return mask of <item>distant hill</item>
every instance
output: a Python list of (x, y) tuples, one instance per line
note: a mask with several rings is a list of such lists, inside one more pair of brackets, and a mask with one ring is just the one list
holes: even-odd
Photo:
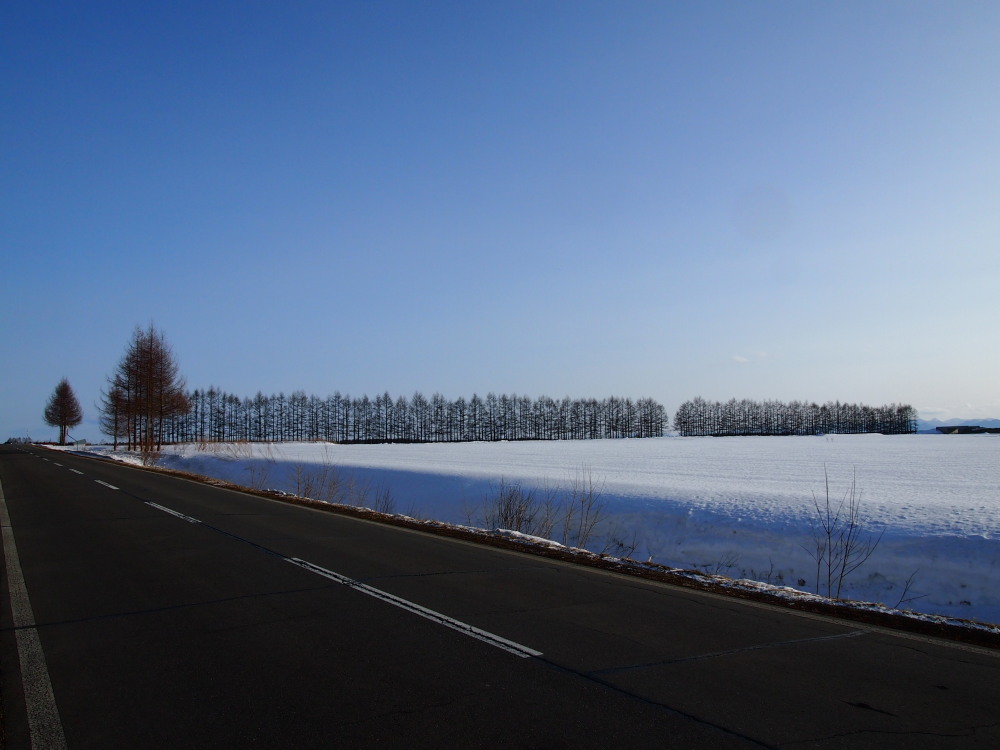
[(964, 420), (960, 419), (942, 420), (933, 419), (929, 420), (917, 419), (917, 431), (920, 433), (936, 433), (936, 428), (944, 426), (954, 426), (967, 425), (978, 426), (988, 428), (1000, 428), (1000, 419), (976, 419)]

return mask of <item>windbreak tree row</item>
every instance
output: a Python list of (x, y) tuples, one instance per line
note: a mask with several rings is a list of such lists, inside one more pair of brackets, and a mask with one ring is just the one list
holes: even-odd
[(393, 397), (386, 393), (378, 396), (354, 398), (337, 393), (324, 399), (301, 392), (243, 398), (211, 388), (187, 393), (190, 411), (173, 415), (164, 426), (164, 434), (169, 442), (251, 441), (256, 442), (313, 441), (322, 440), (347, 443), (380, 442), (432, 442), (630, 438), (662, 436), (668, 423), (664, 407), (650, 398), (561, 399), (492, 394), (450, 400), (437, 393), (428, 398), (418, 392), (411, 397)]
[(881, 406), (828, 402), (822, 405), (797, 401), (792, 402), (739, 400), (733, 399), (725, 403), (707, 401), (699, 397), (684, 403), (679, 407), (674, 419), (674, 427), (681, 436), (708, 436), (799, 435), (867, 433), (902, 434), (916, 432), (917, 412), (912, 406), (892, 404)]

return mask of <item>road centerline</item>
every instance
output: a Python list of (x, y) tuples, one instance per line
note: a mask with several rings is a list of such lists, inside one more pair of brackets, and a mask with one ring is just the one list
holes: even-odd
[(543, 656), (541, 652), (497, 635), (369, 585), (301, 559), (289, 556), (258, 544), (151, 501), (142, 501), (147, 505), (187, 522), (200, 525), (287, 561), (305, 570), (350, 587), (355, 590), (481, 641), (521, 658), (538, 657)]
[(190, 523), (199, 524), (203, 524), (200, 520), (183, 514), (166, 507), (150, 501), (143, 501), (148, 505), (161, 511), (183, 520)]
[(343, 575), (298, 558), (284, 557), (287, 561), (311, 572), (350, 587), (355, 590), (410, 612), (506, 651), (522, 658), (543, 656), (541, 652), (450, 617)]

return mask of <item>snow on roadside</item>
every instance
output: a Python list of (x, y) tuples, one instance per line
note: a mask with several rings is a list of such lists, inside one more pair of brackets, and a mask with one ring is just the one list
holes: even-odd
[(360, 486), (391, 491), (396, 511), (449, 523), (483, 525), (483, 500), (492, 494), (501, 480), (535, 490), (538, 496), (566, 491), (576, 481), (591, 480), (601, 494), (608, 516), (588, 548), (604, 550), (610, 535), (636, 545), (632, 558), (805, 591), (815, 591), (816, 567), (808, 548), (813, 545), (814, 497), (825, 501), (824, 471), (829, 477), (832, 501), (839, 502), (855, 479), (871, 532), (886, 531), (872, 558), (849, 579), (843, 596), (940, 615), (1000, 623), (1000, 439), (987, 436), (858, 436), (771, 438), (673, 438), (630, 440), (393, 445), (263, 444), (181, 445), (165, 449), (160, 462), (163, 466), (243, 484), (292, 492), (304, 473), (327, 465)]

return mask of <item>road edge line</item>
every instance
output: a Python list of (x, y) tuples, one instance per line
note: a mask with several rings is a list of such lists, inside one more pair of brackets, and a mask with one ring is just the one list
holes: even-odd
[(2, 486), (0, 481), (0, 519), (10, 600), (29, 730), (31, 747), (41, 750), (63, 750), (67, 747), (63, 727), (54, 696), (48, 669), (17, 552), (15, 539)]

